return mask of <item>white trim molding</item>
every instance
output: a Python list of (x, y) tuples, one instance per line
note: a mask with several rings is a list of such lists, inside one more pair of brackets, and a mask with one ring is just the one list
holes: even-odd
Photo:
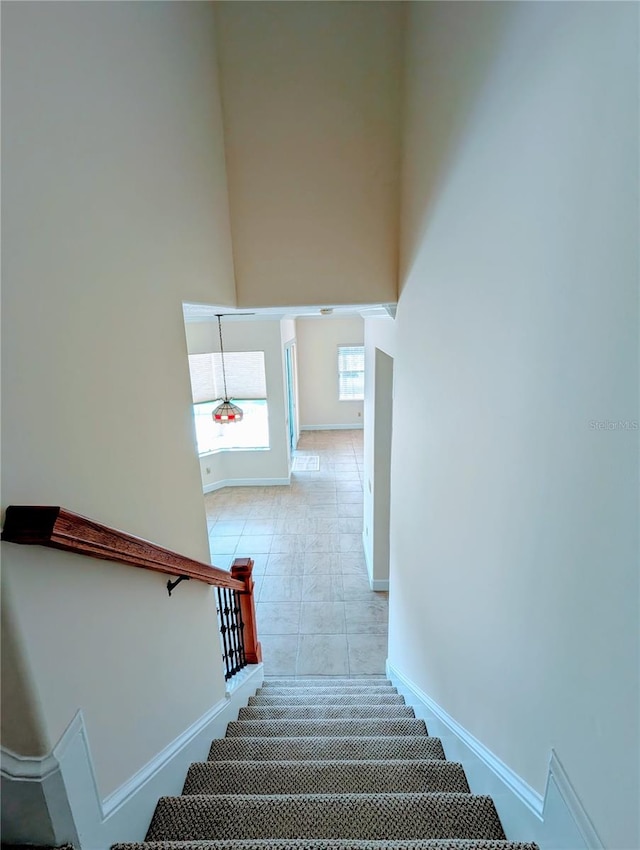
[[(24, 758), (5, 750), (1, 750), (3, 787), (13, 807), (22, 804), (30, 810), (20, 823), (8, 817), (4, 826), (10, 825), (9, 833), (3, 830), (3, 840), (15, 843), (44, 843), (55, 844), (72, 843), (79, 850), (107, 850), (114, 843), (143, 841), (159, 796), (180, 794), (190, 762), (206, 760), (211, 740), (224, 736), (227, 723), (237, 718), (238, 712), (263, 681), (263, 664), (247, 666), (238, 681), (228, 684), (225, 696), (172, 741), (117, 789), (103, 799), (99, 792), (82, 710), (78, 711), (51, 753), (41, 758)], [(38, 822), (38, 833), (34, 833), (34, 804), (38, 806), (35, 816)]]
[(544, 797), (534, 789), (399, 670), (387, 661), (387, 676), (414, 709), (416, 716), (425, 720), (430, 734), (441, 738), (447, 758), (462, 762), (472, 793), (490, 795), (493, 799), (508, 839), (514, 841), (535, 841), (542, 850), (604, 850), (604, 846), (571, 783), (556, 753), (552, 749)]
[(16, 754), (1, 746), (0, 751), (0, 773), (3, 777), (18, 780), (43, 780), (55, 772), (58, 767), (58, 762), (52, 753), (41, 757), (25, 756)]
[(279, 486), (290, 485), (290, 476), (281, 478), (261, 478), (239, 479), (222, 479), (203, 486), (203, 493), (206, 494), (227, 487), (262, 486)]
[(378, 579), (374, 579), (370, 578), (370, 586), (372, 591), (381, 592), (389, 592), (389, 580)]
[[(543, 819), (546, 826), (552, 817), (552, 812), (556, 797), (566, 809), (571, 818), (569, 829), (574, 825), (584, 842), (585, 846), (589, 850), (604, 850), (605, 845), (598, 834), (570, 780), (568, 774), (553, 748), (550, 755), (544, 799)], [(572, 840), (572, 831), (564, 843)]]

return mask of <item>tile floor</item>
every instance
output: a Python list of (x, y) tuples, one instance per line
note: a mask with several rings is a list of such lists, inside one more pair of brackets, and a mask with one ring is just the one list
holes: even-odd
[(212, 564), (227, 569), (236, 557), (253, 557), (258, 630), (263, 649), (265, 675), (303, 676), (328, 675), (363, 676), (384, 674), (387, 649), (388, 594), (370, 591), (362, 546), (363, 485), (362, 430), (303, 431), (296, 456), (319, 456), (319, 471), (292, 472), (291, 486), (225, 488), (205, 496)]

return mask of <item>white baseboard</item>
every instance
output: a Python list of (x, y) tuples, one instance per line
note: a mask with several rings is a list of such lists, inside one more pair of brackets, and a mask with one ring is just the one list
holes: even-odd
[(363, 429), (364, 426), (362, 422), (361, 422), (356, 424), (335, 424), (313, 425), (309, 425), (301, 426), (299, 430), (303, 431), (333, 430), (356, 430)]
[(369, 557), (369, 553), (364, 530), (362, 533), (364, 557), (368, 575), (369, 583), (372, 591), (389, 591), (389, 579), (374, 579), (372, 575), (373, 569)]
[(279, 486), (290, 485), (290, 476), (283, 478), (262, 478), (240, 479), (223, 479), (209, 484), (203, 485), (203, 493), (206, 494), (227, 487), (262, 486)]
[(15, 843), (45, 843), (56, 845), (70, 842), (79, 850), (107, 850), (113, 843), (143, 841), (159, 796), (180, 794), (189, 763), (206, 759), (211, 740), (224, 736), (228, 722), (236, 719), (239, 711), (263, 680), (263, 664), (247, 667), (227, 689), (226, 696), (190, 726), (116, 790), (103, 799), (99, 793), (82, 712), (78, 711), (52, 753), (40, 759), (25, 759), (5, 750), (1, 750), (3, 787), (9, 794), (7, 806), (3, 795), (3, 841)]
[(556, 753), (552, 749), (544, 797), (537, 792), (408, 678), (387, 661), (387, 675), (414, 710), (417, 717), (424, 719), (430, 734), (441, 738), (447, 758), (463, 763), (472, 793), (492, 796), (508, 840), (515, 841), (535, 841), (542, 850), (604, 850), (604, 846), (572, 785)]

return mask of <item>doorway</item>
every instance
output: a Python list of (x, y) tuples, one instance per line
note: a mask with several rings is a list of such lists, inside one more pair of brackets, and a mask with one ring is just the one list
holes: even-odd
[(290, 342), (285, 347), (285, 367), (287, 402), (287, 420), (290, 458), (297, 447), (299, 435), (297, 410), (296, 359), (296, 346), (295, 342)]

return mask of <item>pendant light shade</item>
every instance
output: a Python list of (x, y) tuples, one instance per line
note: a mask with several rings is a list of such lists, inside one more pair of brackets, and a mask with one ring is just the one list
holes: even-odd
[(243, 412), (241, 408), (235, 404), (231, 403), (229, 399), (225, 399), (222, 403), (215, 408), (212, 415), (215, 422), (222, 424), (233, 422), (240, 422), (243, 418)]
[(219, 333), (220, 347), (224, 389), (224, 397), (223, 402), (214, 409), (212, 416), (214, 422), (221, 424), (236, 423), (242, 421), (243, 417), (243, 412), (241, 408), (230, 401), (227, 391), (223, 343), (221, 325), (221, 318), (222, 314), (217, 314)]

